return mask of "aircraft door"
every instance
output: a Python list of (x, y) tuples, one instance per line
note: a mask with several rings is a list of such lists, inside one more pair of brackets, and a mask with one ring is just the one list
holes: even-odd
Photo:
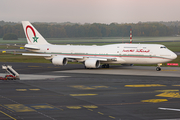
[(120, 48), (121, 47), (117, 46), (117, 54), (120, 54)]

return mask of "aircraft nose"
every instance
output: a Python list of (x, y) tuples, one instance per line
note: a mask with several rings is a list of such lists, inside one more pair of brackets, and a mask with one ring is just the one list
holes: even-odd
[(174, 53), (172, 53), (171, 56), (172, 59), (176, 59), (177, 57), (178, 56)]

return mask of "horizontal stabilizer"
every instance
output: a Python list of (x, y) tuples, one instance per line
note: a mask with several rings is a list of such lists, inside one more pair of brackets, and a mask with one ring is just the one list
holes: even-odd
[(24, 48), (34, 50), (40, 50), (40, 48), (34, 45), (28, 44), (27, 43), (24, 47)]
[(40, 50), (40, 48), (34, 47), (24, 47), (27, 49), (36, 50)]

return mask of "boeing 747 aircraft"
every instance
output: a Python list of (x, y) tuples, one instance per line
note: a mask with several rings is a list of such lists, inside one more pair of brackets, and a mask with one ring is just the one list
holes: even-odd
[(161, 70), (160, 65), (161, 67), (161, 63), (165, 63), (174, 60), (172, 59), (176, 59), (177, 55), (163, 45), (159, 44), (115, 44), (99, 46), (73, 45), (54, 45), (47, 42), (37, 30), (33, 27), (29, 21), (23, 21), (22, 23), (28, 44), (24, 45), (26, 49), (33, 52), (34, 53), (22, 53), (22, 55), (37, 56), (42, 56), (52, 61), (52, 64), (57, 65), (65, 65), (69, 62), (67, 61), (75, 62), (79, 62), (84, 64), (85, 68), (99, 68), (102, 63), (102, 67), (108, 68), (110, 63), (111, 64), (144, 64), (157, 64), (157, 66), (156, 70), (159, 71)]

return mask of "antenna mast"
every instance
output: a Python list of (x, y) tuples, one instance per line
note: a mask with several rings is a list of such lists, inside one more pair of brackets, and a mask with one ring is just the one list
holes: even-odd
[(130, 29), (130, 43), (132, 43), (132, 29)]

